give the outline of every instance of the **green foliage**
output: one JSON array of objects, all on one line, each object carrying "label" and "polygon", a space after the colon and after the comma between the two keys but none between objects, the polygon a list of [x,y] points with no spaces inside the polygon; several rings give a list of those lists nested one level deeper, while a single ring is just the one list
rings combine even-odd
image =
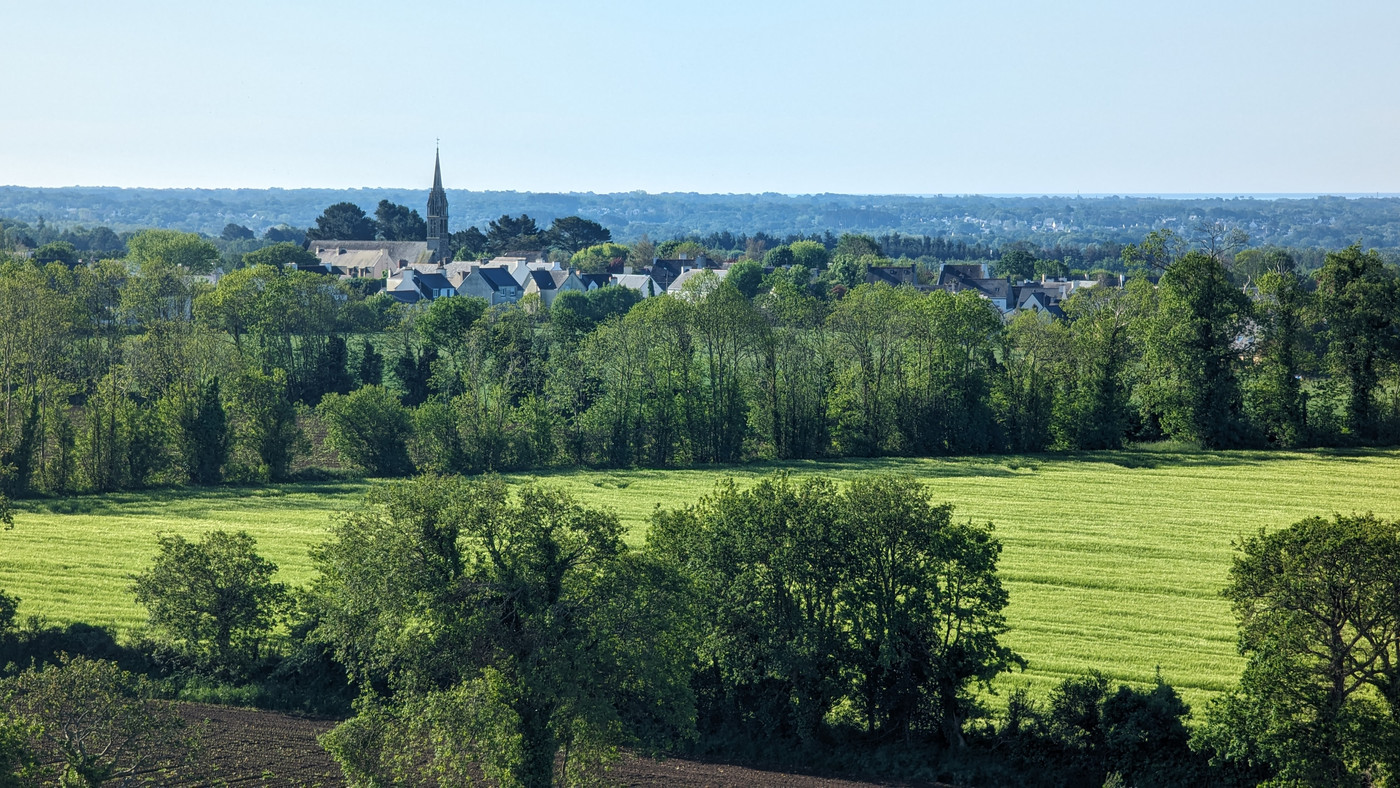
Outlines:
[{"label": "green foliage", "polygon": [[1203,757],[1190,749],[1190,733],[1185,723],[1191,710],[1159,675],[1151,689],[1139,689],[1120,684],[1114,693],[1100,672],[1064,679],[1049,694],[1048,709],[1039,705],[1020,688],[1009,698],[1006,719],[995,744],[1005,749],[1022,780],[1031,785],[1127,785],[1161,787],[1214,784]]},{"label": "green foliage", "polygon": [[107,785],[159,785],[179,774],[190,777],[200,771],[194,768],[199,750],[197,734],[188,730],[171,702],[155,700],[156,690],[150,681],[121,670],[115,663],[63,656],[58,664],[30,669],[0,684],[0,693],[10,714],[28,728],[29,747],[43,758],[43,775],[50,784],[86,788]]},{"label": "green foliage", "polygon": [[390,476],[405,474],[412,470],[412,463],[407,454],[407,441],[410,435],[411,417],[395,395],[381,386],[364,386],[347,395],[332,393],[323,398],[316,411],[326,426],[326,441],[347,462],[363,468],[373,475]]},{"label": "green foliage", "polygon": [[423,314],[419,315],[414,323],[414,329],[424,341],[442,351],[452,353],[465,342],[474,324],[485,314],[488,304],[481,298],[457,296],[459,297],[434,299]]},{"label": "green foliage", "polygon": [[868,235],[849,233],[844,233],[838,240],[832,256],[841,255],[851,258],[870,257],[882,257],[884,253],[875,239]]},{"label": "green foliage", "polygon": [[31,727],[10,719],[9,713],[0,713],[0,788],[27,788],[34,785],[39,774],[39,758],[29,747],[29,742],[33,734]]},{"label": "green foliage", "polygon": [[1159,283],[1159,301],[1147,344],[1147,356],[1155,379],[1144,389],[1152,394],[1148,407],[1158,413],[1168,437],[1196,442],[1209,448],[1236,446],[1249,442],[1248,426],[1243,417],[1243,398],[1237,371],[1242,362],[1235,343],[1252,313],[1250,300],[1232,285],[1221,262],[1201,252],[1191,252],[1172,263]]},{"label": "green foliage", "polygon": [[0,641],[7,637],[14,626],[15,619],[20,599],[6,594],[0,589]]},{"label": "green foliage", "polygon": [[614,243],[606,242],[586,247],[572,253],[569,263],[570,267],[588,273],[605,273],[617,261],[626,260],[630,253],[628,247]]},{"label": "green foliage", "polygon": [[763,282],[763,270],[764,264],[753,260],[742,260],[730,267],[727,279],[737,290],[747,298],[753,298],[758,295]]},{"label": "green foliage", "polygon": [[1358,244],[1327,255],[1325,264],[1317,275],[1317,308],[1325,324],[1328,342],[1327,363],[1334,375],[1345,383],[1346,391],[1346,427],[1351,434],[1363,441],[1375,440],[1380,434],[1380,420],[1375,403],[1382,373],[1386,366],[1400,360],[1400,319],[1400,279],[1375,250],[1363,253]]},{"label": "green foliage", "polygon": [[310,447],[297,421],[295,407],[288,397],[286,373],[279,369],[268,375],[254,369],[247,369],[232,378],[230,388],[230,407],[233,413],[232,430],[235,447],[255,459],[256,477],[277,482],[287,477],[294,459],[298,453],[305,453]]},{"label": "green foliage", "polygon": [[810,270],[820,270],[826,268],[830,258],[830,254],[825,246],[815,241],[795,241],[787,247],[792,251],[794,265],[802,266]]},{"label": "green foliage", "polygon": [[554,784],[557,754],[564,753],[563,775],[570,784],[614,755],[622,743],[664,743],[688,728],[690,698],[683,667],[687,646],[678,585],[658,566],[625,550],[615,515],[581,506],[559,491],[529,487],[510,497],[501,482],[427,477],[386,487],[338,522],[334,539],[316,552],[323,575],[312,588],[320,622],[313,636],[327,643],[361,685],[389,686],[391,694],[381,700],[367,695],[356,717],[327,736],[326,743],[354,785],[439,778],[459,782],[474,763],[502,785],[547,786]]},{"label": "green foliage", "polygon": [[745,735],[773,739],[790,730],[806,746],[816,745],[826,715],[840,703],[856,709],[866,728],[888,738],[905,737],[916,727],[935,731],[950,747],[963,745],[962,723],[972,709],[971,683],[984,683],[1022,660],[997,641],[1007,628],[1001,612],[1008,598],[995,573],[1000,544],[990,536],[990,526],[952,523],[950,506],[934,506],[917,481],[885,476],[856,477],[842,494],[831,481],[818,478],[796,483],[777,475],[741,492],[731,482],[686,510],[656,513],[650,546],[685,568],[697,587],[708,633],[701,659],[715,666],[718,683],[707,695],[717,701],[707,710],[712,724],[738,719]]},{"label": "green foliage", "polygon": [[450,238],[451,246],[455,251],[453,259],[459,261],[477,260],[486,253],[487,237],[477,227],[473,226],[465,230],[452,233]]},{"label": "green foliage", "polygon": [[1132,327],[1135,315],[1135,301],[1127,292],[1103,288],[1094,288],[1074,294],[1063,306],[1069,318],[1070,346],[1064,373],[1069,377],[1052,425],[1061,447],[1084,449],[1116,449],[1122,446],[1128,432],[1131,417],[1129,375],[1133,349]]},{"label": "green foliage", "polygon": [[[789,267],[795,263],[795,256],[791,246],[784,244],[768,250],[764,255],[762,261],[764,267],[773,269]],[[824,247],[821,248],[825,251]]]},{"label": "green foliage", "polygon": [[389,241],[423,241],[427,239],[427,223],[415,209],[393,203],[388,200],[381,200],[376,208],[374,221],[378,238]]},{"label": "green foliage", "polygon": [[546,236],[550,246],[575,256],[581,251],[601,245],[614,247],[621,250],[621,257],[626,257],[627,247],[607,243],[611,241],[611,232],[597,222],[576,216],[558,217],[552,222]]},{"label": "green foliage", "polygon": [[376,349],[372,342],[366,340],[362,345],[358,361],[356,365],[355,379],[360,386],[371,385],[381,385],[383,381],[383,357]]},{"label": "green foliage", "polygon": [[308,229],[306,236],[308,240],[374,240],[378,228],[374,219],[368,217],[360,207],[351,202],[340,202],[327,207],[315,221],[315,227]]},{"label": "green foliage", "polygon": [[236,223],[229,223],[224,226],[220,236],[223,240],[228,241],[250,240],[255,238],[253,231],[247,227]]},{"label": "green foliage", "polygon": [[131,590],[139,604],[147,609],[151,628],[199,666],[223,674],[237,674],[260,656],[262,646],[286,604],[287,594],[285,586],[272,580],[278,567],[256,553],[256,540],[244,531],[232,533],[220,530],[207,533],[196,543],[175,534],[158,538],[158,551],[150,567],[132,578]]},{"label": "green foliage", "polygon": [[244,265],[248,267],[263,265],[278,269],[300,266],[314,266],[320,261],[314,254],[297,243],[285,243],[276,243],[248,253],[243,256]]},{"label": "green foliage", "polygon": [[215,484],[222,480],[223,467],[228,458],[230,439],[227,418],[220,396],[219,378],[214,378],[199,386],[193,400],[179,405],[175,418],[176,444],[186,475],[193,484],[202,485]]},{"label": "green foliage", "polygon": [[829,274],[832,281],[849,289],[853,289],[864,283],[870,267],[885,265],[889,263],[888,259],[876,254],[855,255],[838,250],[831,257],[829,267]]},{"label": "green foliage", "polygon": [[1038,261],[1035,255],[1021,248],[1013,248],[1003,253],[1000,258],[993,266],[993,273],[997,276],[1016,282],[1031,279],[1036,275]]},{"label": "green foliage", "polygon": [[1251,422],[1258,426],[1269,444],[1285,447],[1302,445],[1311,439],[1307,416],[1307,394],[1303,391],[1302,372],[1310,371],[1310,355],[1306,347],[1308,315],[1313,299],[1301,277],[1290,271],[1265,271],[1257,276],[1259,297],[1255,302],[1255,321],[1258,328],[1256,347],[1258,359],[1246,383],[1245,402]]},{"label": "green foliage", "polygon": [[540,249],[548,239],[532,218],[525,214],[514,217],[507,214],[490,221],[488,230],[485,235],[486,240],[485,251],[494,254],[502,254],[507,252]]},{"label": "green foliage", "polygon": [[1400,523],[1366,515],[1311,517],[1284,529],[1243,539],[1225,592],[1239,620],[1240,649],[1249,659],[1239,688],[1212,705],[1202,740],[1220,762],[1267,763],[1281,784],[1364,785],[1368,774],[1395,772],[1400,760],[1400,600]]},{"label": "green foliage", "polygon": [[63,241],[55,241],[46,244],[35,250],[33,260],[39,264],[45,264],[53,262],[57,262],[70,267],[77,265],[78,261],[78,254],[73,244]]},{"label": "green foliage", "polygon": [[220,259],[219,251],[214,245],[196,234],[184,233],[168,230],[145,230],[134,235],[127,241],[128,259],[144,271],[154,269],[182,269],[191,273],[202,274],[211,272]]}]

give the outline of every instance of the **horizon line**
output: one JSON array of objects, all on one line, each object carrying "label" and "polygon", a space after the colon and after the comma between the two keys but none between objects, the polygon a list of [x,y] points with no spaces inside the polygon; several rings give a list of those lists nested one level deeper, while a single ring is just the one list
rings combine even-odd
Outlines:
[{"label": "horizon line", "polygon": [[[775,197],[795,198],[829,196],[858,197],[901,197],[923,199],[952,198],[985,198],[1008,199],[1052,198],[1102,199],[1121,198],[1152,199],[1314,199],[1324,197],[1351,199],[1400,198],[1400,192],[1378,191],[1371,192],[1335,191],[1260,192],[1238,191],[1205,192],[1139,191],[1071,192],[1063,191],[997,192],[963,191],[933,192],[784,192],[774,191],[730,192],[684,190],[651,191],[640,189],[604,192],[569,190],[546,191],[510,189],[477,189],[445,187],[448,192],[488,194],[494,193],[536,195],[582,195],[605,196],[635,195],[660,196],[673,195]],[[76,189],[168,191],[430,191],[431,187],[403,186],[260,186],[125,186],[99,185],[31,186],[20,184],[0,184],[0,189],[65,190]]]}]

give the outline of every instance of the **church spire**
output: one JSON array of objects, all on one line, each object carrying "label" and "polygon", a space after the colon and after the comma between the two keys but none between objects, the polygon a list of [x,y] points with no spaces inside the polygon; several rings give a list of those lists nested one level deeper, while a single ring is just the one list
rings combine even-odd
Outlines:
[{"label": "church spire", "polygon": [[440,151],[435,151],[434,181],[427,203],[427,243],[435,262],[445,263],[450,260],[450,251],[449,234],[447,229],[448,213],[448,203],[442,184],[440,162]]}]

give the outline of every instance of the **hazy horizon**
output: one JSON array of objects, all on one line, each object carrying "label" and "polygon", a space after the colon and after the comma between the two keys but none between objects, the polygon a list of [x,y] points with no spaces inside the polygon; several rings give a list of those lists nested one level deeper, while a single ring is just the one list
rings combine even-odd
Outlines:
[{"label": "hazy horizon", "polygon": [[692,192],[710,194],[1030,195],[1373,194],[1400,191],[1400,160],[1393,153],[1400,62],[1389,56],[1389,34],[1400,22],[1400,4],[1359,0],[1314,5],[1300,0],[1123,4],[1086,0],[1054,4],[1015,0],[970,5],[932,2],[716,2],[690,7],[622,0],[587,5],[542,1],[503,4],[422,0],[386,6],[355,0],[194,5],[167,0],[79,1],[67,4],[16,4],[6,12],[12,33],[0,55],[18,121],[0,125],[0,181],[48,189],[81,182],[133,188],[350,188],[376,182],[428,188],[435,142],[440,139],[447,187],[544,193]]}]

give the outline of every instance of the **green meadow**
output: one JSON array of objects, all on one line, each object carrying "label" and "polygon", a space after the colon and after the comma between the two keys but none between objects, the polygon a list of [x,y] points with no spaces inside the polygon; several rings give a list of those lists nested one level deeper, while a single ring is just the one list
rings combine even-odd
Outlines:
[{"label": "green meadow", "polygon": [[[1400,452],[1201,452],[1153,447],[1136,450],[1049,456],[806,462],[679,470],[573,471],[508,477],[514,482],[536,480],[567,488],[586,503],[614,508],[639,544],[653,509],[691,503],[726,475],[745,483],[777,469],[842,478],[871,471],[911,474],[926,482],[936,499],[955,503],[958,517],[993,521],[1005,547],[1000,571],[1011,594],[1007,642],[1030,662],[1027,672],[1000,681],[1001,688],[1027,683],[1037,695],[1065,676],[1097,668],[1114,681],[1151,682],[1156,671],[1195,701],[1235,684],[1241,668],[1230,609],[1219,594],[1230,565],[1233,540],[1257,529],[1282,527],[1310,515],[1363,510],[1400,518]],[[213,528],[244,529],[256,537],[262,552],[277,563],[286,583],[305,584],[313,572],[307,549],[324,538],[335,512],[355,505],[371,482],[161,491],[21,502],[12,531],[0,532],[0,588],[22,598],[21,615],[39,614],[52,623],[83,621],[128,631],[143,622],[127,591],[127,574],[141,570],[152,554],[157,533],[177,533],[192,537]]]}]

